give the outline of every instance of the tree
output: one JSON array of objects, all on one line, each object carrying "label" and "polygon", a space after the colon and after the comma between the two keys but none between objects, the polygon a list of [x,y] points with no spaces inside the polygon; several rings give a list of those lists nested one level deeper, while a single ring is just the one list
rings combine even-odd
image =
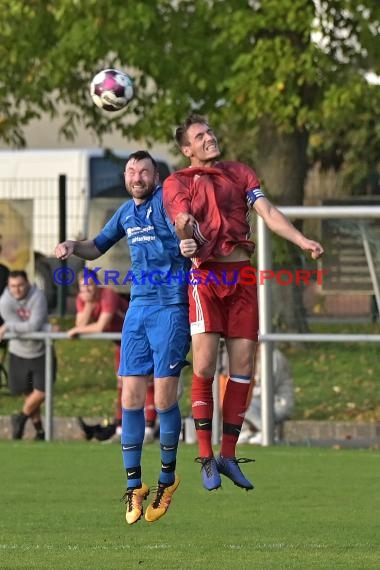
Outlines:
[{"label": "tree", "polygon": [[[0,137],[12,144],[22,144],[22,127],[40,112],[56,113],[58,102],[67,105],[61,129],[66,137],[73,137],[79,122],[100,135],[116,127],[128,138],[170,141],[173,127],[192,109],[205,114],[223,135],[223,143],[229,155],[254,164],[269,194],[277,204],[302,204],[306,171],[311,159],[342,154],[346,158],[359,143],[369,169],[377,159],[374,142],[379,140],[380,91],[366,82],[364,75],[369,69],[379,73],[380,61],[376,46],[380,23],[380,5],[377,0],[218,0],[114,0],[110,3],[99,0],[48,0],[10,1],[0,0],[1,14],[0,31],[5,41],[0,44],[1,98]],[[103,115],[91,104],[88,88],[91,78],[98,69],[115,66],[126,68],[134,76],[137,95],[128,112],[111,118]],[[291,328],[305,329],[306,323],[299,317],[296,323],[290,310],[285,319]],[[347,118],[362,117],[367,113],[366,127],[356,131],[357,121],[351,120],[348,129]]]}]

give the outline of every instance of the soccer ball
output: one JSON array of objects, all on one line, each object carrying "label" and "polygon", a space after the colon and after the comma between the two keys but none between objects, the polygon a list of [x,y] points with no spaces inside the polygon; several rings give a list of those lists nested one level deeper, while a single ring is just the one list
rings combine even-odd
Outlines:
[{"label": "soccer ball", "polygon": [[96,106],[107,111],[115,112],[125,108],[134,96],[133,83],[132,79],[125,72],[114,69],[106,69],[96,74],[91,82],[90,91],[92,99]]}]

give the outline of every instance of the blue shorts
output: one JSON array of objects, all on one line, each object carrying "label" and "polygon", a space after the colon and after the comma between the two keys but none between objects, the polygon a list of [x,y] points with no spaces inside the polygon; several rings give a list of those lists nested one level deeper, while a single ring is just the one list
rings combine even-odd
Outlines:
[{"label": "blue shorts", "polygon": [[170,377],[178,377],[183,367],[188,364],[186,360],[190,345],[188,304],[157,306],[135,306],[131,304],[127,312],[122,331],[120,362],[118,374],[122,376],[128,376],[149,375],[153,373],[155,378]]}]

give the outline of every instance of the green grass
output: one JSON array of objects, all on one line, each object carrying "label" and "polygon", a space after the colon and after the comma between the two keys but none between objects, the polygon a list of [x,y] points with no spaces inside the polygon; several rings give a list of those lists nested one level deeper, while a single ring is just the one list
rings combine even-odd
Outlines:
[{"label": "green grass", "polygon": [[[212,569],[216,568],[239,569],[374,569],[379,567],[380,551],[378,528],[380,507],[378,476],[380,469],[380,455],[374,451],[284,447],[255,449],[256,463],[246,465],[244,471],[255,481],[256,490],[248,493],[224,479],[222,489],[209,493],[200,484],[199,465],[192,462],[196,452],[195,446],[180,444],[178,469],[182,482],[167,515],[158,522],[150,525],[143,520],[132,526],[125,524],[123,503],[118,502],[125,486],[119,446],[87,443],[36,443],[26,442],[0,442],[0,452],[2,460],[0,493],[1,517],[0,559],[2,568],[109,569],[125,568]],[[151,486],[157,477],[159,447],[155,444],[143,449],[143,479]],[[242,455],[249,450],[241,447]]]},{"label": "green grass", "polygon": [[[285,352],[291,364],[295,381],[296,401],[295,419],[331,420],[380,421],[380,397],[379,382],[380,374],[379,345],[375,343],[319,343],[312,342],[285,348]],[[378,324],[360,325],[330,325],[313,325],[311,332],[318,333],[379,334],[380,328]]]},{"label": "green grass", "polygon": [[[380,421],[380,392],[379,387],[380,369],[379,348],[376,343],[330,343],[307,343],[283,346],[284,350],[290,362],[295,380],[296,404],[294,419]],[[58,377],[55,389],[54,412],[57,416],[75,416],[79,415],[113,417],[116,381],[113,370],[113,345],[110,341],[66,340],[55,343],[58,360]],[[380,330],[379,324],[332,325],[312,325],[312,332],[358,333],[379,334]],[[11,398],[7,389],[3,388],[0,392],[0,415],[7,415],[20,409],[22,398]],[[186,389],[180,403],[183,415],[189,415],[191,410],[190,397],[190,368],[186,374]]]}]

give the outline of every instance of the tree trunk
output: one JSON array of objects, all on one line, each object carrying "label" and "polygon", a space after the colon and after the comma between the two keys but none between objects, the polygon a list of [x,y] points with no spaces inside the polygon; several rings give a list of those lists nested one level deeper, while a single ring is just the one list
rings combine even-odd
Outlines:
[{"label": "tree trunk", "polygon": [[295,131],[291,133],[280,133],[267,121],[263,121],[260,125],[258,133],[256,156],[256,168],[268,194],[276,205],[303,205],[304,187],[307,171],[307,160],[306,156],[308,137],[306,131]]},{"label": "tree trunk", "polygon": [[[259,127],[256,160],[256,169],[261,180],[265,191],[271,201],[277,206],[298,205],[303,205],[304,187],[307,170],[307,160],[306,155],[308,136],[305,131],[296,131],[292,133],[280,133],[267,121],[263,121]],[[295,286],[295,278],[292,285],[278,285],[274,280],[272,287],[272,315],[276,329],[284,329],[297,332],[308,332],[308,327],[303,300],[303,286]],[[281,268],[276,261],[276,249],[274,246],[274,270],[286,269],[294,274],[295,270],[304,268],[304,258],[299,249],[287,242],[285,250],[285,258],[281,262]],[[291,220],[298,228],[302,230],[302,220]]]}]

